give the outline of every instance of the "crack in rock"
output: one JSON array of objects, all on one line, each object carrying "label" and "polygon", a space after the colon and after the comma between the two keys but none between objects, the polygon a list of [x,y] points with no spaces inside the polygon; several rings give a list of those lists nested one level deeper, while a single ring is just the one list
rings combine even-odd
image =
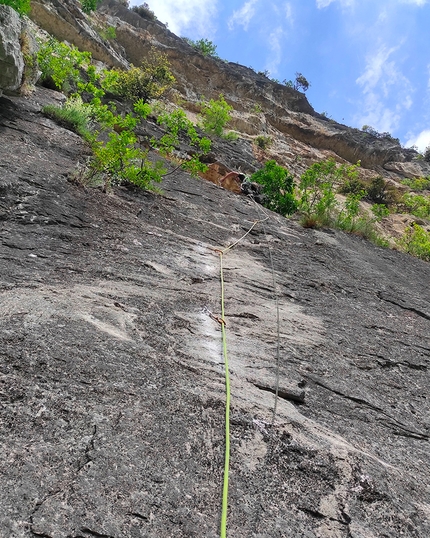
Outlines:
[{"label": "crack in rock", "polygon": [[385,416],[388,420],[388,421],[381,419],[382,423],[389,427],[395,426],[401,429],[403,432],[397,432],[398,435],[423,440],[429,440],[429,434],[414,431],[407,428],[393,417],[386,413],[383,409],[372,404],[363,399],[345,394],[323,383],[313,376],[308,376],[316,385],[331,391],[335,394],[359,404],[361,404]]},{"label": "crack in rock", "polygon": [[[279,385],[278,390],[278,397],[285,400],[303,404],[305,400],[305,391],[303,390],[292,388],[287,388]],[[271,385],[251,381],[252,384],[257,388],[261,390],[276,394],[276,386],[274,389]]]},{"label": "crack in rock", "polygon": [[384,301],[395,305],[404,310],[409,311],[427,320],[430,320],[430,314],[423,312],[422,311],[410,306],[406,305],[402,302],[397,301],[392,298],[386,294],[382,292],[377,292],[377,296],[379,299]]}]

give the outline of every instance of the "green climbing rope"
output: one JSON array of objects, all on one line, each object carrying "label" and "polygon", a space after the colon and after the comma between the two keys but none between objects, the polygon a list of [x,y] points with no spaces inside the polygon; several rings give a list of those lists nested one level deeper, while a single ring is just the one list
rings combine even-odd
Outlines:
[{"label": "green climbing rope", "polygon": [[229,370],[227,347],[227,342],[225,322],[225,300],[223,268],[223,255],[233,248],[249,234],[257,224],[264,221],[256,220],[247,232],[235,242],[222,250],[217,250],[220,256],[220,270],[221,292],[221,320],[223,348],[223,353],[225,369],[226,406],[225,411],[225,450],[224,473],[223,484],[222,507],[221,521],[220,538],[227,538],[227,520],[228,502],[229,480],[230,448],[230,404],[231,396]]},{"label": "green climbing rope", "polygon": [[229,472],[230,450],[230,402],[231,396],[229,372],[226,331],[225,326],[225,312],[224,289],[223,266],[223,252],[220,252],[220,268],[221,290],[221,320],[223,347],[223,353],[225,369],[226,404],[225,411],[225,453],[224,472],[223,487],[222,506],[221,527],[220,538],[226,538],[227,526],[228,493],[229,485]]}]

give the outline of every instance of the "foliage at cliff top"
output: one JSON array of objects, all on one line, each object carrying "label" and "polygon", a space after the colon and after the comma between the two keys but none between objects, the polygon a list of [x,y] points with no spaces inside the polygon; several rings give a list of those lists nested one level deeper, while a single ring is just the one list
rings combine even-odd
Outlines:
[{"label": "foliage at cliff top", "polygon": [[219,59],[219,56],[216,51],[217,47],[213,42],[207,39],[202,39],[195,41],[188,38],[184,38],[185,41],[204,56],[208,56]]}]

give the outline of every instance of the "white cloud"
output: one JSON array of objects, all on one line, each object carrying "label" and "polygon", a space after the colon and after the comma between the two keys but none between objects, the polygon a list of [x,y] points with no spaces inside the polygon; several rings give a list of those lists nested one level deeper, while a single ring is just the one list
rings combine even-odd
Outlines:
[{"label": "white cloud", "polygon": [[292,24],[294,21],[293,17],[293,13],[292,6],[290,2],[286,2],[284,6],[285,12],[286,20]]},{"label": "white cloud", "polygon": [[318,9],[320,9],[328,6],[333,2],[336,0],[316,0],[316,2]]},{"label": "white cloud", "polygon": [[398,76],[394,62],[388,62],[389,57],[399,48],[395,47],[388,49],[384,46],[382,46],[379,51],[369,56],[367,60],[366,70],[356,81],[357,84],[364,87],[364,93],[367,93],[377,86],[382,87],[386,95],[387,92],[387,87],[395,83]]},{"label": "white cloud", "polygon": [[[217,0],[182,0],[179,2],[176,0],[158,0],[155,2],[151,2],[150,6],[159,20],[163,23],[167,23],[170,30],[174,33],[180,36],[187,35],[187,32],[191,32],[193,38],[200,37],[209,38],[215,32],[215,26],[214,22],[217,11]],[[141,0],[131,0],[131,5],[141,5]]]},{"label": "white cloud", "polygon": [[[337,2],[343,7],[348,7],[355,6],[358,2],[355,0],[316,0],[317,9],[321,9],[327,7],[332,3]],[[393,4],[400,3],[412,4],[420,7],[429,4],[430,0],[391,0],[386,7],[393,8]]]},{"label": "white cloud", "polygon": [[316,0],[316,4],[318,9],[321,9],[327,7],[332,3],[338,1],[341,5],[343,7],[347,7],[352,6],[355,4],[355,0]]},{"label": "white cloud", "polygon": [[380,132],[388,132],[392,133],[398,127],[401,117],[400,113],[395,106],[394,110],[385,106],[379,96],[374,92],[370,92],[365,97],[360,107],[366,112],[359,113],[354,117],[354,121],[359,128],[365,125],[371,126]]},{"label": "white cloud", "polygon": [[411,108],[413,104],[412,94],[413,90],[411,83],[401,72],[394,61],[389,58],[398,50],[399,46],[389,49],[383,45],[368,57],[365,71],[355,82],[362,87],[363,99],[361,106],[363,112],[356,115],[355,120],[358,124],[371,126],[381,132],[391,132],[397,129],[403,113]]},{"label": "white cloud", "polygon": [[276,74],[280,63],[282,59],[282,40],[284,33],[282,26],[279,26],[269,35],[268,42],[270,50],[270,61],[266,65],[267,70],[269,71],[270,75]]},{"label": "white cloud", "polygon": [[[293,11],[293,7],[291,2],[285,2],[280,5],[278,5],[272,2],[271,5],[275,17],[274,20],[279,20],[283,17],[292,26],[294,22]],[[273,15],[272,18],[273,20]]]},{"label": "white cloud", "polygon": [[422,6],[428,3],[428,0],[401,0],[402,3],[413,4],[418,6]]},{"label": "white cloud", "polygon": [[239,25],[243,26],[244,30],[247,30],[250,22],[255,14],[255,5],[259,0],[249,0],[238,10],[234,11],[232,16],[228,19],[228,26],[231,31],[235,25]]},{"label": "white cloud", "polygon": [[430,129],[422,130],[419,134],[415,136],[411,136],[405,145],[408,147],[413,146],[417,146],[417,147],[420,152],[424,152],[425,149],[429,146],[430,146]]}]

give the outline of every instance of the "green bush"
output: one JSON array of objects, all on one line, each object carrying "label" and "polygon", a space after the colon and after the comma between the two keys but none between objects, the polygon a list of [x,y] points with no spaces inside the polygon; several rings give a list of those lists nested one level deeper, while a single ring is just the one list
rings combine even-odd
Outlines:
[{"label": "green bush", "polygon": [[406,206],[407,210],[415,216],[426,219],[430,217],[430,196],[426,196],[409,193],[406,193],[402,199],[402,203]]},{"label": "green bush", "polygon": [[72,89],[76,89],[78,83],[82,81],[80,74],[80,69],[89,66],[91,59],[91,54],[88,52],[82,52],[72,45],[70,46],[51,37],[48,41],[40,43],[40,47],[38,53],[38,62],[41,73],[41,80],[46,86],[69,93]]},{"label": "green bush", "polygon": [[63,106],[59,107],[54,105],[46,105],[42,110],[43,113],[64,127],[73,131],[88,141],[90,138],[90,132],[89,125],[92,115],[92,109],[90,105],[83,103],[81,97],[75,95],[75,97],[67,99]]},{"label": "green bush", "polygon": [[0,0],[0,4],[7,5],[14,9],[16,11],[21,15],[24,15],[30,12],[30,0]]},{"label": "green bush", "polygon": [[265,198],[263,205],[272,210],[283,215],[289,215],[295,212],[297,208],[297,202],[294,196],[294,177],[284,168],[277,164],[275,160],[271,160],[265,163],[264,168],[252,174],[251,181],[263,185],[263,194]]},{"label": "green bush", "polygon": [[336,220],[338,213],[338,204],[336,198],[337,189],[347,181],[355,180],[357,176],[357,165],[348,166],[344,165],[338,166],[333,158],[328,160],[313,164],[302,174],[298,188],[299,198],[298,203],[298,207],[303,216],[302,223],[306,226],[311,227],[325,225],[332,225]]},{"label": "green bush", "polygon": [[[377,234],[375,227],[375,218],[371,218],[360,210],[360,202],[367,192],[363,189],[358,189],[363,185],[357,179],[359,163],[351,166],[344,165],[338,166],[332,158],[312,165],[302,174],[298,190],[299,197],[298,204],[299,210],[302,214],[302,224],[307,227],[327,226],[343,230],[348,233],[359,235],[382,247],[388,246],[388,242]],[[344,204],[340,204],[336,198],[336,190],[343,188],[345,193],[345,185],[349,185],[350,190],[347,194]]]},{"label": "green bush", "polygon": [[239,139],[239,136],[237,132],[233,131],[229,131],[229,132],[222,135],[225,140],[231,141],[235,141]]},{"label": "green bush", "polygon": [[99,98],[93,98],[91,106],[92,112],[104,135],[97,133],[91,138],[93,155],[89,162],[87,169],[84,171],[82,179],[87,182],[103,184],[105,192],[113,184],[118,184],[126,182],[132,183],[142,188],[152,189],[154,182],[159,182],[166,170],[160,162],[154,164],[148,158],[148,150],[142,150],[135,130],[141,118],[146,118],[150,111],[150,107],[142,101],[135,103],[134,110],[137,115],[129,113],[124,116],[117,114],[113,105],[102,104]]},{"label": "green bush", "polygon": [[255,142],[258,147],[263,150],[265,150],[271,145],[273,141],[272,137],[260,135],[255,138]]},{"label": "green bush", "polygon": [[211,99],[209,103],[202,103],[202,108],[201,112],[203,129],[207,132],[221,137],[223,134],[224,128],[231,118],[230,112],[234,109],[224,99],[223,95],[220,95],[218,100]]},{"label": "green bush", "polygon": [[99,35],[105,40],[111,40],[116,39],[116,30],[115,26],[107,26],[104,28],[99,28],[98,31]]},{"label": "green bush", "polygon": [[378,177],[373,178],[370,184],[366,190],[366,199],[370,202],[377,204],[389,205],[394,202],[394,197],[392,189],[390,189],[386,181],[380,176],[376,176]]},{"label": "green bush", "polygon": [[424,178],[405,179],[400,182],[405,185],[406,185],[412,189],[412,190],[417,191],[430,190],[430,177],[425,178],[423,177]]},{"label": "green bush", "polygon": [[146,102],[150,100],[159,98],[162,94],[173,86],[175,79],[170,69],[170,65],[166,55],[152,50],[140,67],[132,67],[127,71],[116,69],[112,69],[106,76],[102,84],[105,91],[110,92],[130,102],[133,102],[141,99]]},{"label": "green bush", "polygon": [[340,194],[355,194],[362,193],[364,190],[365,194],[363,196],[367,193],[367,189],[365,183],[356,177],[349,179],[348,177],[340,186],[338,190]]},{"label": "green bush", "polygon": [[215,58],[220,58],[216,52],[217,46],[213,42],[206,39],[202,39],[195,41],[188,38],[184,38],[186,42],[199,52],[204,56],[209,56]]},{"label": "green bush", "polygon": [[93,157],[90,164],[88,177],[94,178],[96,177],[103,181],[105,191],[113,183],[130,182],[142,188],[150,188],[153,182],[159,182],[166,171],[161,163],[152,163],[147,159],[148,152],[137,147],[137,137],[131,129],[125,129],[121,132],[111,131],[108,136],[108,141],[99,141],[93,144]]},{"label": "green bush", "polygon": [[416,223],[407,229],[402,237],[397,242],[398,247],[405,252],[422,259],[426,261],[430,261],[430,233]]},{"label": "green bush", "polygon": [[[41,45],[39,56],[44,80],[63,90],[75,87],[77,93],[61,107],[50,106],[44,107],[44,113],[85,138],[91,145],[93,155],[85,168],[81,170],[79,180],[83,182],[102,184],[107,191],[112,184],[128,182],[143,188],[154,189],[154,183],[159,182],[166,172],[162,162],[152,163],[148,157],[148,149],[142,149],[143,142],[136,133],[137,124],[155,110],[146,101],[162,94],[174,81],[166,56],[152,51],[141,68],[133,68],[127,72],[116,70],[98,72],[90,63],[91,55],[52,39]],[[161,113],[159,121],[168,131],[160,141],[151,141],[164,155],[171,156],[179,141],[179,135],[182,130],[196,149],[192,159],[180,161],[179,166],[195,174],[208,168],[199,158],[210,150],[210,140],[199,136],[183,110],[179,109],[171,114]],[[118,114],[114,104],[102,104],[107,90],[124,97],[133,105],[133,112],[123,115]],[[88,126],[93,119],[93,132]],[[91,103],[83,103],[82,96],[87,100]],[[97,124],[98,131],[94,130]]]},{"label": "green bush", "polygon": [[100,4],[102,0],[80,0],[81,5],[83,13],[89,14],[97,9],[98,5]]},{"label": "green bush", "polygon": [[179,146],[179,139],[180,135],[188,139],[190,145],[198,149],[191,159],[187,160],[181,162],[181,167],[196,176],[200,172],[207,172],[208,166],[202,162],[200,158],[209,152],[211,147],[211,142],[208,138],[199,136],[192,122],[188,119],[184,110],[179,108],[170,113],[164,112],[158,116],[157,122],[167,130],[167,133],[158,140],[152,140],[152,145],[160,150],[161,154],[166,156],[172,153],[175,148]]},{"label": "green bush", "polygon": [[371,208],[371,210],[375,216],[375,217],[378,222],[387,217],[390,213],[390,212],[388,208],[385,204],[373,204]]},{"label": "green bush", "polygon": [[153,21],[157,20],[157,17],[156,17],[154,12],[150,9],[149,5],[146,2],[141,5],[137,6],[134,6],[130,9],[140,15],[141,17],[147,20]]}]

